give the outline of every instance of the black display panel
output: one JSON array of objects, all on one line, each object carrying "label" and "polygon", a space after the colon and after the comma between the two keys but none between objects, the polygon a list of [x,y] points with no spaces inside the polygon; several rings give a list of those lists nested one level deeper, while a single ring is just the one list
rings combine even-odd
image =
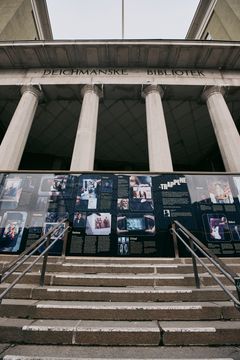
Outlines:
[{"label": "black display panel", "polygon": [[[240,175],[211,174],[205,175],[200,174],[196,175],[171,173],[172,174],[131,174],[93,173],[75,174],[5,173],[0,175],[0,253],[19,253],[53,226],[64,218],[68,219],[72,228],[68,235],[67,254],[72,255],[121,256],[174,256],[173,244],[169,229],[174,219],[181,223],[218,255],[223,256],[240,256]],[[52,249],[51,254],[61,254],[63,243],[61,238]],[[180,253],[183,257],[188,255],[185,249],[180,247]]]}]

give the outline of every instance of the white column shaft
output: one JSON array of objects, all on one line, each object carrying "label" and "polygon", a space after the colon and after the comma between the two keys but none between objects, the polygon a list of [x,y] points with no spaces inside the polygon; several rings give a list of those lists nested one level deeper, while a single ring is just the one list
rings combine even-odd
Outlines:
[{"label": "white column shaft", "polygon": [[99,100],[99,95],[93,90],[86,90],[84,94],[77,132],[74,147],[71,164],[70,171],[92,171],[94,168],[95,146],[96,142],[97,120],[98,116]]},{"label": "white column shaft", "polygon": [[173,168],[168,138],[165,120],[162,103],[161,96],[159,91],[150,91],[145,94],[146,108],[147,127],[148,141],[149,163],[149,167],[150,171],[155,172],[172,172]]},{"label": "white column shaft", "polygon": [[0,148],[0,168],[3,170],[17,170],[19,166],[22,156],[27,140],[34,117],[38,104],[38,95],[31,91],[27,90],[23,92],[22,96],[13,116],[3,139]]},{"label": "white column shaft", "polygon": [[240,172],[240,137],[230,112],[224,99],[223,95],[219,92],[214,92],[208,96],[206,100],[208,109],[215,133],[221,154],[226,171],[231,172]]}]

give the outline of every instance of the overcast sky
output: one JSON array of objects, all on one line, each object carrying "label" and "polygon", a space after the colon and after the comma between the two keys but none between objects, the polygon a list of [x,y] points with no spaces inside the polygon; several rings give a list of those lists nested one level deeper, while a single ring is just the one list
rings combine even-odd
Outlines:
[{"label": "overcast sky", "polygon": [[[48,7],[53,33],[54,39],[122,39],[122,0],[47,0]],[[124,39],[184,39],[198,4],[200,0],[124,0]]]}]

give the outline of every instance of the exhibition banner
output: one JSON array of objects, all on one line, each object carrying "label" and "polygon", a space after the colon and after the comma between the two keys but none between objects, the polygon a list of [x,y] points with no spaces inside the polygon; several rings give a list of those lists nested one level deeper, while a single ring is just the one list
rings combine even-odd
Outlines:
[{"label": "exhibition banner", "polygon": [[[19,253],[63,219],[67,218],[72,229],[68,235],[67,250],[67,255],[116,256],[163,256],[174,257],[173,242],[169,229],[174,220],[178,220],[182,224],[219,256],[240,256],[240,175],[210,174],[181,174],[177,173],[161,174],[123,174],[90,172],[86,173],[67,173],[59,174],[22,173],[1,173],[0,178],[0,253]],[[51,254],[61,255],[63,242],[60,238],[52,250]],[[187,250],[180,247],[180,256],[188,256]]]}]

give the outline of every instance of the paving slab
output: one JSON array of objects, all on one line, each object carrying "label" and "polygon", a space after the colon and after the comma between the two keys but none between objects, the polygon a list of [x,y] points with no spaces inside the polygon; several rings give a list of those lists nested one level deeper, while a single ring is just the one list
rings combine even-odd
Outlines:
[{"label": "paving slab", "polygon": [[37,300],[25,299],[3,299],[1,304],[0,305],[0,316],[3,317],[7,317],[24,318],[29,317],[33,318],[34,316],[35,310],[35,306],[38,302]]},{"label": "paving slab", "polygon": [[34,320],[24,319],[18,319],[4,318],[0,318],[0,342],[3,343],[9,342],[11,343],[15,343],[24,342],[24,335],[22,331],[23,326],[29,326],[33,321]]},{"label": "paving slab", "polygon": [[216,304],[209,302],[190,303],[174,302],[136,302],[95,302],[73,301],[39,301],[36,305],[36,312],[33,316],[40,318],[78,319],[101,320],[183,320],[215,320],[221,318],[221,303]]},{"label": "paving slab", "polygon": [[74,341],[74,335],[79,321],[67,320],[37,320],[29,324],[22,327],[22,331],[24,340],[23,343],[42,344],[72,344]]},{"label": "paving slab", "polygon": [[142,322],[140,321],[136,322],[132,321],[80,321],[77,327],[75,342],[76,344],[87,345],[105,345],[110,346],[117,345],[121,346],[122,345],[135,345],[156,346],[160,344],[161,336],[159,327],[157,322],[152,321],[150,322],[146,321]]},{"label": "paving slab", "polygon": [[38,345],[17,345],[7,349],[4,354],[7,355],[48,357],[52,358],[57,356],[60,360],[67,359],[106,359],[125,359],[123,360],[132,359],[140,360],[141,359],[149,360],[154,359],[154,360],[161,359],[189,359],[229,359],[240,360],[240,348],[232,346],[230,347],[226,346],[216,347],[201,347],[197,346],[191,347],[160,347],[148,347],[144,346],[134,347],[130,346],[126,347],[117,347],[113,346],[109,347],[100,346],[95,346],[91,347],[87,346],[60,346],[52,345],[54,346]]},{"label": "paving slab", "polygon": [[216,345],[220,346],[221,344],[228,345],[239,345],[240,341],[240,321],[209,321],[205,322],[201,321],[170,321],[166,322],[158,322],[162,331],[163,345],[168,345]]},{"label": "paving slab", "polygon": [[[167,286],[169,287],[159,286],[140,286],[136,287],[132,286],[122,287],[115,287],[111,286],[107,287],[102,286],[100,287],[95,286],[91,287],[85,286],[60,286],[42,287],[36,287],[32,289],[31,297],[35,299],[63,300],[102,301],[160,301],[221,301],[228,300],[228,296],[218,287],[211,287],[199,289],[196,289],[192,287],[175,287]],[[229,287],[229,290],[235,294],[234,287]]]}]

